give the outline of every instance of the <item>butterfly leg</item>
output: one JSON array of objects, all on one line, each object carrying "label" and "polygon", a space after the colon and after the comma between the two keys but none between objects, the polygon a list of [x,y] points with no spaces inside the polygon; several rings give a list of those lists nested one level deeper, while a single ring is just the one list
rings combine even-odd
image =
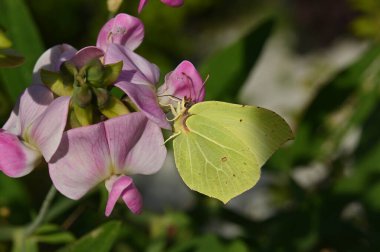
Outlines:
[{"label": "butterfly leg", "polygon": [[169,141],[173,139],[179,135],[181,134],[180,130],[179,132],[177,132],[173,134],[167,139],[164,141],[164,145],[165,144]]}]

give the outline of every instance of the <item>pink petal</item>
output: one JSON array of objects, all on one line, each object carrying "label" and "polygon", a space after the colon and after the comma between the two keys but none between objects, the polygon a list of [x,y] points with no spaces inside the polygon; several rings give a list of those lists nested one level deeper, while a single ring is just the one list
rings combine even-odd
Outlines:
[{"label": "pink petal", "polygon": [[69,61],[70,62],[74,64],[78,69],[82,68],[83,66],[92,60],[97,59],[98,59],[103,56],[104,56],[104,52],[100,49],[94,46],[88,46],[78,51]]},{"label": "pink petal", "polygon": [[161,2],[169,6],[174,7],[179,7],[183,5],[184,4],[184,0],[161,0]]},{"label": "pink petal", "polygon": [[151,120],[155,123],[162,128],[171,130],[171,127],[158,103],[157,97],[154,90],[151,86],[141,85],[137,85],[133,84],[123,81],[114,84],[119,88],[124,91],[133,102],[138,108],[140,110]]},{"label": "pink petal", "polygon": [[102,28],[99,33],[96,46],[106,52],[109,44],[112,43],[118,44],[126,47],[132,50],[136,49],[141,43],[144,37],[144,26],[142,22],[138,18],[131,16],[127,14],[119,14],[114,18],[110,19]]},{"label": "pink petal", "polygon": [[162,133],[159,127],[145,117],[143,113],[137,112],[113,119],[104,122],[111,156],[114,166],[116,174],[151,174],[156,172],[161,168],[166,157],[166,150]]},{"label": "pink petal", "polygon": [[138,8],[138,12],[141,13],[142,10],[148,2],[148,0],[140,0]]},{"label": "pink petal", "polygon": [[18,100],[13,110],[12,111],[10,116],[7,121],[4,125],[2,129],[6,130],[6,131],[15,135],[21,135],[21,123],[19,117],[18,118],[19,106],[20,100]]},{"label": "pink petal", "polygon": [[143,204],[141,195],[135,186],[131,177],[125,176],[121,176],[119,177],[112,177],[110,180],[106,181],[106,186],[109,192],[109,196],[108,201],[106,207],[105,215],[108,217],[111,213],[118,199],[122,196],[122,198],[129,209],[135,214],[141,213]]},{"label": "pink petal", "polygon": [[204,100],[205,93],[204,84],[203,80],[194,66],[190,61],[184,61],[179,64],[175,70],[166,75],[165,79],[165,83],[159,88],[157,93],[160,98],[160,103],[164,104],[168,104],[172,103],[172,98],[171,100],[169,96],[177,97],[179,99],[186,97],[190,99],[195,102],[200,102]]},{"label": "pink petal", "polygon": [[[132,113],[124,116],[117,117],[95,125],[73,129],[64,134],[60,146],[55,154],[49,164],[49,170],[51,178],[56,188],[63,194],[72,199],[78,199],[100,182],[114,175],[123,173],[134,174],[132,173],[150,174],[160,169],[166,156],[166,152],[161,131],[155,124],[146,119],[142,113]],[[130,201],[127,196],[126,200]]]},{"label": "pink petal", "polygon": [[131,50],[120,45],[115,44],[111,44],[108,48],[107,52],[105,56],[105,63],[108,64],[115,63],[123,60],[123,68],[121,76],[120,75],[119,80],[127,81],[134,84],[149,85],[155,85],[159,80],[159,70],[156,65],[151,63]]},{"label": "pink petal", "polygon": [[60,143],[64,129],[65,129],[69,107],[70,97],[57,97],[48,107],[36,120],[34,120],[28,131],[30,139],[39,149],[47,162],[49,161],[57,149]]},{"label": "pink petal", "polygon": [[95,125],[68,130],[63,136],[61,143],[56,153],[51,160],[49,164],[49,170],[50,176],[57,190],[69,198],[74,199],[78,199],[102,181],[106,179],[110,176],[113,169],[108,146],[105,128],[103,122]]},{"label": "pink petal", "polygon": [[53,93],[46,87],[42,85],[32,85],[26,89],[20,98],[20,102],[18,112],[18,116],[20,121],[21,133],[24,134],[29,127],[40,115],[44,113],[50,103],[54,100]]},{"label": "pink petal", "polygon": [[77,50],[73,47],[71,45],[65,44],[60,44],[62,45],[57,45],[52,47],[43,53],[37,61],[37,62],[34,67],[33,72],[33,84],[43,84],[40,78],[40,74],[39,72],[41,68],[48,70],[56,72],[58,72],[61,64],[65,61],[73,57],[75,54]]},{"label": "pink petal", "polygon": [[3,130],[0,130],[0,170],[4,172],[7,176],[12,177],[20,177],[29,174],[38,164],[41,160],[41,156],[39,152],[29,147],[21,142],[18,137]]}]

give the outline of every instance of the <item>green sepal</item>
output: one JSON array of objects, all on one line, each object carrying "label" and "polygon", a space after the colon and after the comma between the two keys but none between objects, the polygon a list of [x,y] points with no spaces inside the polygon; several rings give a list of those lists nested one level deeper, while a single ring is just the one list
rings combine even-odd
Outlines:
[{"label": "green sepal", "polygon": [[5,34],[4,31],[0,30],[0,49],[9,48],[12,46],[12,43]]},{"label": "green sepal", "polygon": [[130,112],[126,106],[118,99],[114,96],[110,95],[107,103],[103,108],[99,108],[100,112],[105,116],[108,118],[112,118],[116,117],[130,113]]},{"label": "green sepal", "polygon": [[0,49],[0,67],[15,67],[20,65],[24,63],[25,60],[24,57],[19,54],[15,51],[11,49]]},{"label": "green sepal", "polygon": [[68,84],[65,84],[65,82],[61,74],[44,69],[41,69],[40,72],[41,79],[44,84],[49,87],[52,92],[58,96],[72,96],[73,92],[73,86]]},{"label": "green sepal", "polygon": [[91,89],[86,85],[82,85],[84,86],[74,86],[73,99],[74,104],[75,104],[83,108],[87,107],[91,102],[92,100],[92,94]]},{"label": "green sepal", "polygon": [[63,75],[69,75],[74,77],[75,76],[78,74],[78,71],[75,65],[72,63],[68,61],[64,62],[61,66],[60,69]]},{"label": "green sepal", "polygon": [[116,63],[105,65],[104,68],[104,77],[103,84],[104,86],[108,86],[114,83],[118,78],[122,69],[123,65],[123,61],[121,61]]},{"label": "green sepal", "polygon": [[81,127],[81,125],[78,119],[77,118],[73,108],[72,106],[69,112],[69,123],[68,128],[73,129],[71,128],[76,128]]},{"label": "green sepal", "polygon": [[96,97],[97,101],[97,105],[99,109],[101,109],[105,107],[109,100],[110,96],[109,92],[106,89],[102,88],[94,88],[92,89]]},{"label": "green sepal", "polygon": [[81,126],[87,126],[92,124],[93,122],[93,107],[91,104],[87,106],[83,107],[75,103],[73,103],[73,110],[75,114],[75,116],[77,120]]}]

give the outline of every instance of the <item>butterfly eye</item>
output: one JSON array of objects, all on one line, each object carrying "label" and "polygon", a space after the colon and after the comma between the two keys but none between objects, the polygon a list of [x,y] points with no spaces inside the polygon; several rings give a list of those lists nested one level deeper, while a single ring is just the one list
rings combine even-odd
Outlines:
[{"label": "butterfly eye", "polygon": [[192,102],[191,98],[184,97],[186,98],[184,98],[185,100],[184,106],[187,110],[188,109],[194,105],[193,100]]}]

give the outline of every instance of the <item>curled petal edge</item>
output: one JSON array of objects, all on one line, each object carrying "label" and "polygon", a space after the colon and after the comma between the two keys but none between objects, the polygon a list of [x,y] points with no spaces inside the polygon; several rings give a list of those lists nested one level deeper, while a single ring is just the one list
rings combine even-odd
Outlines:
[{"label": "curled petal edge", "polygon": [[126,205],[130,209],[132,213],[136,214],[140,214],[142,211],[142,207],[143,203],[141,194],[140,193],[134,184],[132,178],[126,176],[122,176],[118,177],[114,176],[106,181],[106,187],[109,192],[109,196],[108,201],[106,207],[105,214],[107,217],[111,214],[118,199],[121,197]]}]

